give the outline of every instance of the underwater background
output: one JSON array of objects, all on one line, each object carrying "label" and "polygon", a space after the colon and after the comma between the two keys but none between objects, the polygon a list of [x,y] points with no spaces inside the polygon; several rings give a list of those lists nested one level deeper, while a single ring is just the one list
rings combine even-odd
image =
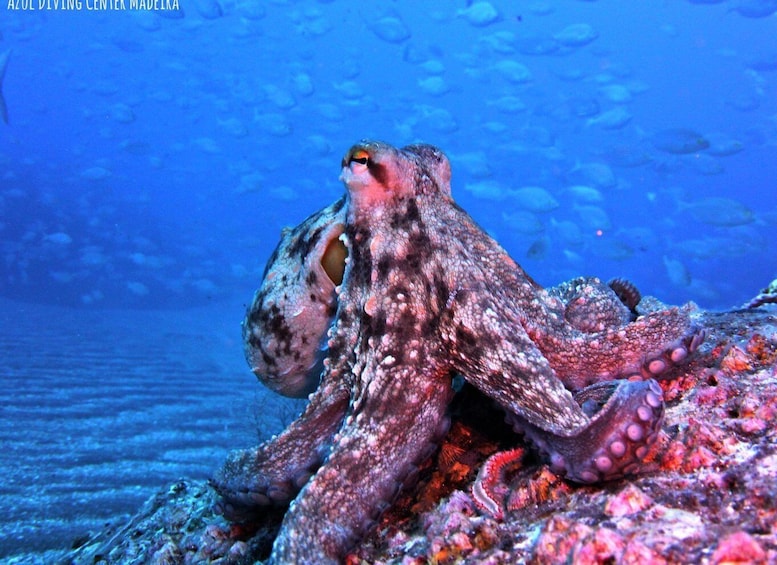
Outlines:
[{"label": "underwater background", "polygon": [[359,138],[377,138],[398,146],[419,141],[437,145],[451,157],[453,197],[541,284],[552,285],[575,276],[624,277],[666,303],[696,302],[706,309],[728,309],[742,305],[777,275],[777,0],[428,1],[409,2],[178,0],[155,11],[120,3],[9,0],[0,4],[0,317],[0,438],[0,560],[18,563],[47,561],[90,530],[134,512],[147,497],[181,476],[208,477],[231,449],[246,447],[282,428],[300,406],[263,391],[243,361],[240,322],[283,226],[294,225],[344,193],[338,177],[342,155]]}]

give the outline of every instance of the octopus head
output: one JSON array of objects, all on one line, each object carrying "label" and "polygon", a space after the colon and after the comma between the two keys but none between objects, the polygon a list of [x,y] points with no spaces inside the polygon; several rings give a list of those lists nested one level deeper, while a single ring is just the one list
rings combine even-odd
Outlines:
[{"label": "octopus head", "polygon": [[351,147],[343,158],[340,178],[346,186],[352,207],[356,210],[373,210],[377,207],[403,197],[410,197],[423,193],[439,193],[450,197],[450,163],[445,154],[434,146],[422,144],[410,145],[400,149],[379,141],[362,141]]}]

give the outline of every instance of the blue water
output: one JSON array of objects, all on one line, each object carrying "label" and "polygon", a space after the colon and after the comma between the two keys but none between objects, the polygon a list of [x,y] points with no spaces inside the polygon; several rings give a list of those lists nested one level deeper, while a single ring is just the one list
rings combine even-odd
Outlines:
[{"label": "blue water", "polygon": [[[2,88],[9,123],[0,123],[0,298],[10,320],[30,322],[22,333],[33,357],[38,323],[57,336],[94,321],[133,320],[133,342],[142,350],[143,324],[162,324],[142,313],[165,311],[170,328],[181,322],[175,313],[198,306],[225,313],[234,335],[198,343],[194,323],[187,325],[187,351],[198,350],[206,357],[195,371],[205,380],[214,365],[233,377],[218,402],[229,403],[230,387],[258,386],[247,371],[240,375],[239,321],[281,230],[340,197],[344,189],[337,179],[343,153],[359,138],[377,138],[398,145],[421,141],[439,146],[452,158],[454,198],[539,282],[549,286],[578,275],[629,278],[645,293],[672,304],[693,300],[705,308],[721,309],[741,305],[777,276],[777,3],[773,0],[688,1],[622,0],[375,2],[318,1],[180,0],[180,11],[91,10],[95,2],[72,2],[74,10],[46,9],[38,0],[0,3],[0,61],[7,61]],[[79,349],[66,340],[72,358],[62,370],[75,384],[88,366],[96,400],[85,408],[100,416],[120,374],[100,384],[100,363],[77,362]],[[46,373],[44,361],[25,377],[23,358],[1,377],[12,400],[16,380]],[[109,358],[121,333],[101,332],[106,343],[89,342],[89,359]],[[39,449],[18,481],[43,481],[46,448]],[[26,401],[57,392],[50,382],[29,380]],[[174,360],[176,338],[173,329],[153,342]],[[212,469],[236,440],[219,436],[219,451],[200,467]],[[51,401],[69,421],[70,397],[60,395]],[[186,429],[186,419],[165,418],[167,433]],[[141,390],[155,386],[154,371],[138,373]],[[3,464],[25,469],[23,449]],[[90,428],[88,445],[100,444],[100,423]],[[46,509],[29,504],[24,515],[33,520]],[[180,468],[152,478],[162,487]],[[148,398],[134,405],[139,423]],[[52,442],[76,440],[53,430]],[[224,430],[243,417],[225,415]],[[143,482],[139,500],[156,488]],[[53,363],[57,345],[47,340]],[[35,427],[46,438],[48,424]],[[121,510],[133,511],[135,498]]]},{"label": "blue water", "polygon": [[[538,281],[550,285],[575,275],[625,276],[644,291],[672,303],[691,299],[706,307],[724,308],[743,303],[777,275],[774,235],[777,218],[777,21],[775,1],[678,2],[426,2],[423,9],[408,0],[382,3],[181,0],[181,12],[116,11],[70,10],[15,10],[0,6],[0,53],[11,49],[3,88],[10,124],[0,124],[0,296],[83,307],[179,307],[232,296],[248,300],[281,227],[297,222],[343,193],[337,178],[342,154],[358,138],[378,138],[399,145],[422,140],[442,147],[452,158],[454,196]],[[537,212],[511,192],[526,186],[542,187],[558,205]],[[675,146],[688,131],[710,143],[709,147],[680,155]],[[499,12],[493,22],[484,6]],[[578,184],[595,191],[569,191]]]}]

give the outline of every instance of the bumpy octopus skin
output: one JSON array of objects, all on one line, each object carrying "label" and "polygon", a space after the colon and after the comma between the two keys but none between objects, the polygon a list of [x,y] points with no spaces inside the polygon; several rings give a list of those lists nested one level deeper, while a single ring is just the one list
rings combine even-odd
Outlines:
[{"label": "bumpy octopus skin", "polygon": [[308,218],[296,228],[283,230],[280,243],[269,260],[263,276],[263,284],[256,293],[243,326],[243,337],[246,344],[246,358],[257,377],[269,388],[285,396],[305,397],[317,387],[324,357],[326,331],[331,324],[337,307],[335,288],[342,280],[346,250],[339,237],[344,231],[344,197]]},{"label": "bumpy octopus skin", "polygon": [[[223,497],[222,510],[227,517],[239,521],[269,504],[292,501],[270,556],[273,563],[338,563],[373,524],[448,430],[447,406],[453,395],[452,376],[459,374],[498,403],[513,424],[548,455],[553,468],[571,480],[588,483],[632,473],[660,428],[664,407],[660,386],[652,379],[688,359],[705,335],[691,322],[691,306],[651,312],[635,319],[635,290],[621,280],[605,284],[594,278],[579,278],[549,289],[540,288],[451,198],[449,160],[439,149],[425,144],[398,149],[380,142],[364,141],[351,148],[343,158],[341,178],[347,189],[346,196],[285,233],[265,272],[265,278],[243,325],[247,356],[253,370],[275,390],[293,396],[313,390],[306,410],[282,434],[252,450],[234,452],[212,482]],[[344,262],[344,274],[334,266]]]}]

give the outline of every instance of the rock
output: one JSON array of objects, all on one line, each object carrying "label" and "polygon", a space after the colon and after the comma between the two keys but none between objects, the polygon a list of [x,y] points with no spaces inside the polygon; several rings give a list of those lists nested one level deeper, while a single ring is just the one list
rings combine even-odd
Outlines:
[{"label": "rock", "polygon": [[[421,479],[381,519],[377,528],[348,558],[346,563],[456,563],[509,563],[535,561],[552,564],[584,561],[697,563],[777,562],[777,361],[777,310],[772,308],[699,313],[699,322],[708,328],[708,337],[691,363],[661,383],[668,406],[661,436],[647,456],[645,472],[633,478],[582,486],[551,477],[541,460],[524,459],[525,467],[505,477],[505,486],[515,500],[531,500],[530,504],[513,503],[501,521],[478,514],[470,488],[483,461],[495,451],[521,445],[489,402],[456,401],[452,407],[453,425],[437,456],[419,471]],[[199,563],[242,564],[266,558],[285,509],[272,508],[254,524],[232,525],[213,512],[218,498],[207,483],[182,480],[150,499],[129,523],[95,534],[63,560],[62,564],[129,563]],[[466,386],[459,396],[478,394]]]}]

